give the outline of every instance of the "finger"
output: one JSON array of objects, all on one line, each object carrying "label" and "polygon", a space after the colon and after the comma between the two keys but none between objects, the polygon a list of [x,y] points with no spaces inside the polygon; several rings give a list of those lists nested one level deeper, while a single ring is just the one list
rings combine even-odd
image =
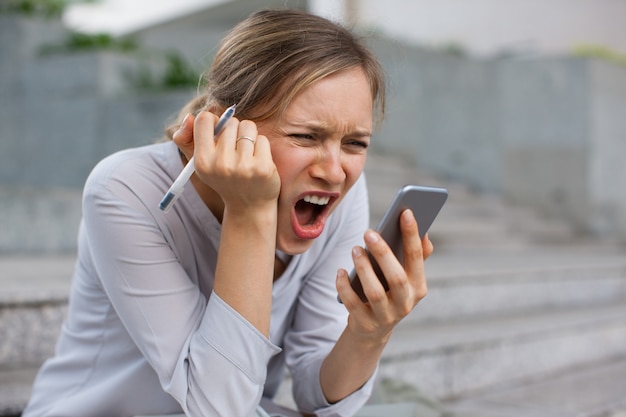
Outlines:
[{"label": "finger", "polygon": [[269,161],[272,161],[272,165],[275,166],[273,163],[273,158],[272,156],[270,143],[268,139],[265,135],[259,135],[256,137],[255,148],[255,155],[261,159]]},{"label": "finger", "polygon": [[187,159],[190,159],[193,154],[194,148],[193,138],[194,124],[194,116],[191,114],[187,114],[183,120],[178,130],[173,134],[172,139],[177,146],[183,153]]},{"label": "finger", "polygon": [[236,139],[237,139],[240,122],[236,117],[233,117],[229,120],[228,120],[223,130],[213,139],[217,149],[223,152],[229,152],[235,149],[236,145]]},{"label": "finger", "polygon": [[215,126],[218,121],[218,117],[212,113],[202,112],[196,118],[194,139],[196,160],[196,171],[214,171],[229,172],[236,164],[236,158],[234,150],[239,121],[234,117],[227,121],[221,132],[215,137],[214,132]]},{"label": "finger", "polygon": [[388,294],[393,303],[397,305],[405,305],[410,298],[411,291],[410,282],[404,269],[395,255],[384,240],[376,233],[372,231],[368,231],[365,235],[365,239],[368,249],[380,267],[380,270],[383,274],[388,286]]},{"label": "finger", "polygon": [[401,213],[400,220],[400,225],[402,236],[404,262],[406,268],[423,262],[423,252],[422,241],[419,235],[418,225],[412,212],[410,209],[406,209]]},{"label": "finger", "polygon": [[401,215],[400,222],[403,240],[404,268],[414,288],[416,289],[418,298],[422,298],[425,294],[426,290],[426,284],[424,268],[424,250],[422,245],[422,241],[419,236],[418,225],[411,210],[407,209]]},{"label": "finger", "polygon": [[254,154],[255,158],[260,161],[263,161],[263,164],[259,167],[261,170],[260,175],[267,177],[278,176],[278,172],[272,156],[270,143],[267,137],[263,135],[258,135],[256,139]]},{"label": "finger", "polygon": [[[382,309],[386,306],[387,296],[386,290],[381,281],[366,251],[360,247],[354,247],[352,253],[353,259],[356,271],[362,286],[363,292],[373,309]],[[378,264],[384,263],[383,258],[387,252],[391,252],[387,245],[377,233],[371,230],[365,232],[364,238],[370,252]]]},{"label": "finger", "polygon": [[239,125],[237,138],[235,143],[235,147],[237,151],[243,151],[237,153],[240,155],[249,155],[254,153],[255,143],[257,139],[258,133],[256,124],[254,122],[247,120],[243,120]]},{"label": "finger", "polygon": [[270,143],[267,137],[263,135],[257,135],[254,153],[254,159],[259,161],[256,168],[257,175],[267,180],[267,188],[266,189],[268,198],[276,198],[279,196],[281,188],[281,181],[279,173],[272,156]]},{"label": "finger", "polygon": [[[237,150],[244,149],[254,149],[254,145],[256,141],[252,136],[246,135],[239,135],[236,141],[236,145],[235,145]],[[240,146],[239,142],[242,141],[246,142],[250,144],[250,146],[247,146],[243,144]]]},{"label": "finger", "polygon": [[434,251],[434,246],[429,237],[427,233],[422,240],[422,244],[424,256],[424,260],[428,259],[430,256]]},{"label": "finger", "polygon": [[193,130],[194,130],[193,138],[194,146],[194,161],[196,174],[200,175],[205,172],[211,169],[213,156],[215,152],[215,144],[213,138],[213,131],[218,119],[214,114],[206,111],[202,111],[195,117]]},{"label": "finger", "polygon": [[348,311],[351,312],[359,308],[363,308],[364,304],[360,298],[357,294],[353,289],[350,282],[349,276],[346,270],[342,269],[337,271],[336,286],[341,301],[345,306]]}]

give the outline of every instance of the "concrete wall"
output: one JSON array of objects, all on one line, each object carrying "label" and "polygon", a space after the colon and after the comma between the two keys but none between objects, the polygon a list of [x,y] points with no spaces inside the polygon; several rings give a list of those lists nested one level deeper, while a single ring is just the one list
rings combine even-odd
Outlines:
[{"label": "concrete wall", "polygon": [[80,216],[80,196],[83,184],[94,165],[105,156],[121,149],[151,143],[161,138],[164,125],[194,93],[195,89],[141,93],[131,89],[127,74],[138,68],[138,62],[130,56],[107,52],[96,52],[41,56],[34,44],[48,42],[54,33],[60,41],[63,29],[49,22],[2,16],[0,23],[0,108],[0,231],[0,254],[20,252],[65,252],[75,250],[76,238]]},{"label": "concrete wall", "polygon": [[[535,207],[552,216],[568,219],[582,232],[626,238],[626,170],[621,160],[626,152],[626,68],[601,62],[565,57],[526,59],[509,58],[481,60],[441,54],[378,38],[371,44],[385,65],[391,83],[387,118],[372,142],[373,151],[399,155],[428,171],[469,185],[482,192],[499,193],[512,202]],[[120,149],[150,143],[160,137],[165,122],[195,93],[194,89],[142,94],[132,89],[125,74],[137,70],[137,62],[131,57],[107,52],[38,56],[36,45],[62,36],[63,29],[53,23],[0,17],[0,229],[0,253],[72,251],[75,247],[75,236],[80,216],[80,190],[90,170],[103,157]],[[197,54],[206,54],[207,47]]]},{"label": "concrete wall", "polygon": [[504,110],[502,120],[504,147],[504,183],[503,194],[511,201],[536,207],[550,215],[567,219],[582,232],[600,235],[618,236],[625,241],[626,201],[623,190],[626,185],[626,167],[622,160],[626,152],[626,68],[599,61],[570,58],[556,58],[531,62],[509,63],[502,68],[501,86]]},{"label": "concrete wall", "polygon": [[592,202],[590,218],[587,222],[594,231],[603,234],[615,232],[626,238],[626,89],[626,69],[600,62],[588,62],[589,76],[588,80],[592,94],[589,98],[589,112],[593,123],[591,127],[589,160],[588,193]]},{"label": "concrete wall", "polygon": [[585,219],[590,205],[587,184],[589,162],[587,156],[591,146],[591,127],[594,122],[589,112],[589,98],[591,94],[588,78],[588,61],[564,57],[537,60],[507,61],[499,63],[500,118],[503,147],[502,193],[513,203],[531,205],[552,216],[569,219],[582,232],[590,231]]},{"label": "concrete wall", "polygon": [[161,137],[165,121],[193,94],[193,90],[144,93],[131,89],[129,74],[138,67],[137,61],[131,56],[108,52],[82,52],[41,56],[37,54],[17,61],[17,65],[1,78],[10,80],[7,93],[2,92],[2,118],[9,123],[0,124],[0,152],[5,160],[0,166],[0,183],[16,185],[81,187],[86,176],[97,161],[108,154],[125,147],[147,144]]},{"label": "concrete wall", "polygon": [[604,45],[617,51],[626,52],[626,26],[623,21],[626,14],[626,2],[613,0],[475,0],[471,1],[447,0],[414,0],[401,2],[387,2],[376,0],[357,0],[359,24],[373,26],[389,36],[415,44],[439,46],[451,42],[461,46],[470,52],[486,55],[516,50],[534,53],[551,54],[569,52],[573,46],[581,44],[593,44]]},{"label": "concrete wall", "polygon": [[499,132],[497,83],[493,82],[497,75],[497,67],[485,61],[470,60],[407,46],[384,39],[376,39],[371,44],[385,66],[390,84],[387,116],[384,124],[372,143],[372,148],[404,156],[426,170],[434,171],[448,178],[473,184],[484,191],[498,191],[502,188],[499,165],[502,143]]},{"label": "concrete wall", "polygon": [[413,161],[421,168],[470,185],[484,192],[499,193],[513,203],[532,206],[549,215],[570,221],[582,233],[616,236],[625,241],[626,199],[622,189],[626,183],[626,166],[621,162],[626,150],[626,68],[603,62],[565,56],[521,59],[507,58],[482,60],[441,54],[410,47],[383,39],[377,39],[371,43],[385,65],[392,83],[387,119],[373,143],[373,149],[402,156]]}]

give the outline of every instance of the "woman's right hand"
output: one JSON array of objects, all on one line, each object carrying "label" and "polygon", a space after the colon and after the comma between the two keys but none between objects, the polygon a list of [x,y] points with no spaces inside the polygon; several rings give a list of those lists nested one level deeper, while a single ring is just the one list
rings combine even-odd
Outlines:
[{"label": "woman's right hand", "polygon": [[[194,186],[207,205],[222,222],[222,231],[213,287],[213,291],[225,302],[268,338],[269,334],[277,223],[277,200],[280,190],[280,179],[272,157],[268,138],[258,134],[256,124],[250,121],[240,121],[235,118],[230,119],[215,141],[213,133],[218,117],[210,112],[202,112],[196,117],[188,116],[178,132],[173,135],[174,141],[188,158],[194,155],[196,178],[192,177]],[[245,136],[251,139],[237,139]]]},{"label": "woman's right hand", "polygon": [[213,135],[214,127],[218,120],[217,116],[209,112],[201,112],[198,116],[188,115],[184,120],[180,128],[173,136],[174,141],[189,160],[194,155],[196,174],[202,182],[219,194],[230,212],[257,210],[267,203],[275,207],[280,190],[280,179],[275,165],[272,159],[270,146],[267,137],[258,134],[256,124],[248,120],[240,121],[235,118],[230,119],[216,141]]}]

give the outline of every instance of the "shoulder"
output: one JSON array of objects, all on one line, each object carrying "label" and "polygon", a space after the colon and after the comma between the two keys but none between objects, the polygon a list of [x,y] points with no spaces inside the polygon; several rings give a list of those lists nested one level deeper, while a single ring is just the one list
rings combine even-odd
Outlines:
[{"label": "shoulder", "polygon": [[113,190],[119,187],[139,188],[152,184],[158,187],[160,183],[166,184],[170,182],[172,158],[171,154],[175,151],[173,143],[159,143],[141,147],[128,149],[117,152],[101,160],[92,170],[85,183],[85,194],[95,189],[106,189]]},{"label": "shoulder", "polygon": [[96,165],[88,177],[83,190],[83,215],[94,213],[113,215],[117,215],[122,212],[142,213],[150,218],[158,216],[158,204],[172,183],[182,165],[174,143],[166,142],[120,151],[105,158]]}]

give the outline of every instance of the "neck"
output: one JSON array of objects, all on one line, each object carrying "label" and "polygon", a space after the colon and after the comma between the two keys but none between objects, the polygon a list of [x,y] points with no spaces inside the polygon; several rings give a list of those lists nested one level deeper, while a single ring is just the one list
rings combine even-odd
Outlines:
[{"label": "neck", "polygon": [[292,257],[276,249],[275,261],[274,266],[274,281],[276,281],[285,271]]}]

